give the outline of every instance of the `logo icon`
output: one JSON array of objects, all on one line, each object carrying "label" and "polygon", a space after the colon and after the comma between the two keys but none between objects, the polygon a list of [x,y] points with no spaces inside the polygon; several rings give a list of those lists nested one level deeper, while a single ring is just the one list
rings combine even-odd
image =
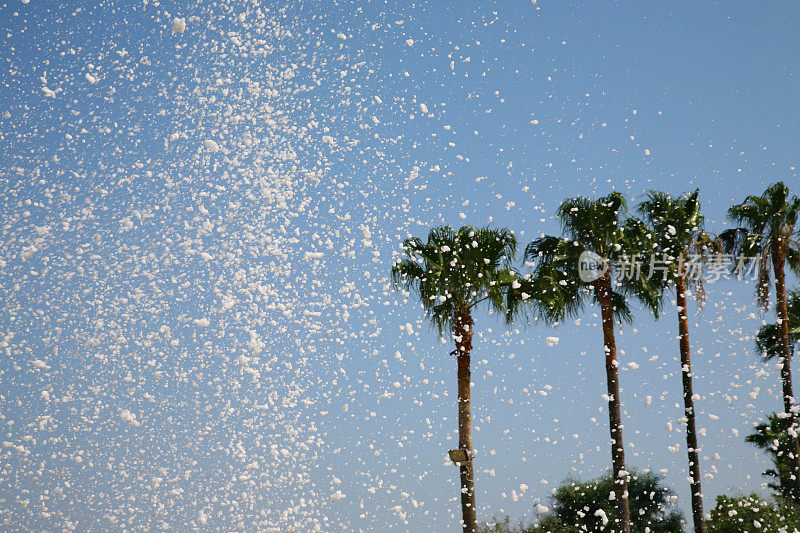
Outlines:
[{"label": "logo icon", "polygon": [[589,250],[581,252],[578,261],[579,276],[582,281],[587,283],[592,282],[604,276],[609,269],[609,264],[603,257]]}]

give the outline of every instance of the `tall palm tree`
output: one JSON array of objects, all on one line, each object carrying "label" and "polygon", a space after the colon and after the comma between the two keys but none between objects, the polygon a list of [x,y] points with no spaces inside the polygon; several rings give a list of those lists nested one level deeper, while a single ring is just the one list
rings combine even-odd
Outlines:
[{"label": "tall palm tree", "polygon": [[413,291],[418,295],[429,319],[441,335],[447,328],[451,331],[456,347],[453,353],[457,361],[459,449],[466,451],[467,460],[459,463],[463,528],[464,533],[474,533],[477,527],[472,455],[473,451],[471,431],[470,396],[470,361],[473,333],[473,311],[484,303],[491,311],[501,313],[510,322],[518,311],[523,298],[517,273],[511,267],[517,244],[514,235],[507,229],[478,228],[465,226],[456,231],[447,225],[430,230],[426,243],[418,238],[407,239],[403,244],[405,257],[396,262],[392,269],[392,277],[395,287]]},{"label": "tall palm tree", "polygon": [[[551,321],[559,321],[580,312],[589,299],[600,305],[603,331],[609,410],[609,422],[618,530],[630,533],[630,512],[628,498],[628,474],[626,470],[622,430],[618,368],[615,339],[615,321],[631,323],[633,316],[626,297],[635,296],[657,315],[660,307],[659,291],[644,277],[626,270],[632,262],[632,258],[649,250],[653,245],[652,234],[640,220],[623,217],[627,206],[621,193],[615,192],[596,200],[580,197],[564,200],[557,213],[567,237],[544,236],[529,244],[525,251],[526,264],[533,267],[533,273],[527,276],[522,290],[532,295],[530,301],[542,317]],[[612,281],[612,273],[617,273],[617,282]]]},{"label": "tall palm tree", "polygon": [[791,368],[792,343],[790,337],[785,279],[785,268],[787,264],[796,274],[800,269],[800,253],[797,240],[798,232],[796,226],[800,212],[800,198],[790,194],[787,186],[781,181],[769,187],[761,196],[749,196],[740,204],[732,206],[728,211],[729,218],[740,227],[725,231],[720,235],[728,251],[742,258],[741,265],[758,262],[759,279],[757,286],[757,300],[765,310],[769,302],[770,282],[770,265],[775,278],[776,312],[778,319],[778,337],[780,349],[777,353],[781,369],[784,410],[788,422],[787,431],[789,435],[794,481],[800,493],[800,444],[797,437],[797,416],[795,412]]},{"label": "tall palm tree", "polygon": [[649,263],[656,267],[647,274],[658,276],[665,282],[664,290],[671,286],[675,289],[678,314],[679,344],[684,404],[687,423],[686,436],[689,466],[691,478],[691,495],[693,520],[695,533],[703,533],[704,529],[700,470],[693,393],[687,306],[688,285],[693,285],[693,295],[702,306],[705,296],[701,278],[695,268],[700,266],[722,250],[719,240],[704,231],[704,218],[700,210],[699,191],[695,189],[693,193],[676,198],[659,191],[650,191],[638,209],[653,231],[657,246],[653,251],[661,256],[660,261]]}]

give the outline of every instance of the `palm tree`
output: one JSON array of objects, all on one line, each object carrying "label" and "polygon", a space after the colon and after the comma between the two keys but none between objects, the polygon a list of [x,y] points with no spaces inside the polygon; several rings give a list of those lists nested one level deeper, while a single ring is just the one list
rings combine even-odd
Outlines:
[{"label": "palm tree", "polygon": [[416,292],[429,319],[441,335],[447,328],[451,331],[456,347],[453,353],[457,360],[459,448],[466,452],[467,461],[459,462],[463,527],[464,533],[475,533],[477,526],[472,456],[473,452],[471,429],[470,398],[470,361],[473,333],[473,311],[482,304],[487,304],[491,312],[502,313],[509,323],[520,308],[521,301],[528,295],[521,294],[519,277],[511,267],[517,244],[514,235],[507,229],[478,228],[465,226],[456,231],[447,225],[430,230],[426,243],[418,238],[407,239],[403,244],[405,257],[397,261],[392,268],[392,277],[395,287]]},{"label": "palm tree", "polygon": [[661,278],[666,284],[663,289],[674,285],[678,314],[679,344],[685,414],[687,422],[686,436],[689,466],[691,478],[692,510],[695,533],[704,532],[703,508],[694,403],[686,300],[688,285],[694,285],[693,295],[702,306],[705,296],[701,278],[695,269],[710,259],[712,255],[721,251],[721,246],[717,239],[704,231],[704,218],[700,211],[699,191],[695,189],[693,193],[676,198],[659,191],[650,191],[638,209],[653,230],[657,246],[653,251],[661,255],[661,261],[649,263],[655,267],[647,275],[657,275],[655,270],[660,270]]},{"label": "palm tree", "polygon": [[763,310],[768,306],[770,287],[770,265],[775,278],[776,310],[778,321],[777,334],[779,349],[776,353],[780,363],[783,394],[784,412],[788,421],[787,430],[789,436],[794,479],[798,492],[800,492],[800,444],[797,437],[797,418],[794,408],[791,368],[792,345],[789,328],[785,274],[786,263],[796,274],[800,269],[800,252],[798,248],[796,224],[800,213],[800,198],[790,194],[787,186],[781,181],[769,187],[761,196],[749,196],[740,204],[732,206],[728,211],[729,218],[740,227],[725,231],[720,235],[728,252],[735,254],[740,258],[738,269],[757,261],[759,276],[757,287],[757,299]]},{"label": "palm tree", "polygon": [[[600,305],[602,319],[609,408],[609,422],[618,529],[629,533],[631,524],[628,497],[628,474],[626,470],[622,429],[619,384],[614,325],[616,321],[630,323],[633,316],[626,297],[635,296],[657,315],[660,307],[659,291],[644,277],[631,270],[632,258],[649,250],[653,244],[652,235],[641,221],[631,218],[625,219],[626,202],[620,193],[614,192],[595,201],[581,196],[563,201],[557,213],[567,237],[544,236],[529,244],[525,251],[526,264],[534,268],[532,274],[527,276],[522,290],[533,296],[530,301],[543,318],[556,322],[579,313],[589,299]],[[612,279],[612,270],[618,276],[617,284]]]}]

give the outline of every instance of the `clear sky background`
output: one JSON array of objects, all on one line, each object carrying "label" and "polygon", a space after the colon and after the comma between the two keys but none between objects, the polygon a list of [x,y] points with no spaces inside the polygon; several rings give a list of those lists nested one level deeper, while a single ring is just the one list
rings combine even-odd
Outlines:
[{"label": "clear sky background", "polygon": [[[458,531],[457,471],[444,460],[456,441],[455,363],[425,321],[419,305],[391,290],[387,274],[403,239],[441,223],[509,226],[523,243],[560,229],[553,215],[564,197],[622,191],[634,206],[650,188],[677,194],[699,187],[709,230],[723,231],[727,207],[781,179],[797,192],[800,16],[793,2],[251,2],[12,2],[0,3],[0,232],[2,442],[0,521],[13,529],[134,527]],[[479,314],[472,371],[479,519],[499,513],[528,518],[565,477],[594,478],[610,466],[601,334],[595,309],[587,309],[579,324],[505,326],[495,318]],[[717,494],[762,492],[767,458],[742,440],[754,423],[781,406],[779,374],[753,355],[753,334],[766,318],[754,306],[753,284],[724,281],[709,285],[705,309],[690,313],[703,479],[707,511]],[[643,313],[618,333],[628,465],[663,472],[687,518],[689,501],[674,306],[657,323]],[[186,18],[185,31],[173,33],[173,18]]]}]

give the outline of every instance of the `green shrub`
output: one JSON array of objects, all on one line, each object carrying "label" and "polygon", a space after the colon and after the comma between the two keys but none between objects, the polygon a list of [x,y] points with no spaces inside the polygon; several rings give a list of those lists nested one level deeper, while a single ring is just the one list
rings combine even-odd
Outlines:
[{"label": "green shrub", "polygon": [[[522,523],[514,525],[508,517],[485,524],[480,529],[480,533],[569,533],[602,532],[609,533],[613,531],[615,512],[614,501],[609,499],[611,493],[614,488],[610,473],[595,480],[583,482],[571,479],[564,482],[557,488],[551,500],[552,511],[543,515],[538,525]],[[652,473],[632,472],[629,484],[629,499],[633,533],[682,533],[682,516],[674,507],[674,496],[670,489],[662,485],[662,478]]]},{"label": "green shrub", "polygon": [[754,494],[749,496],[733,497],[722,495],[717,497],[716,506],[710,513],[710,519],[706,523],[707,533],[791,533],[795,531],[800,531],[800,511],[796,505],[786,503],[765,501]]}]

